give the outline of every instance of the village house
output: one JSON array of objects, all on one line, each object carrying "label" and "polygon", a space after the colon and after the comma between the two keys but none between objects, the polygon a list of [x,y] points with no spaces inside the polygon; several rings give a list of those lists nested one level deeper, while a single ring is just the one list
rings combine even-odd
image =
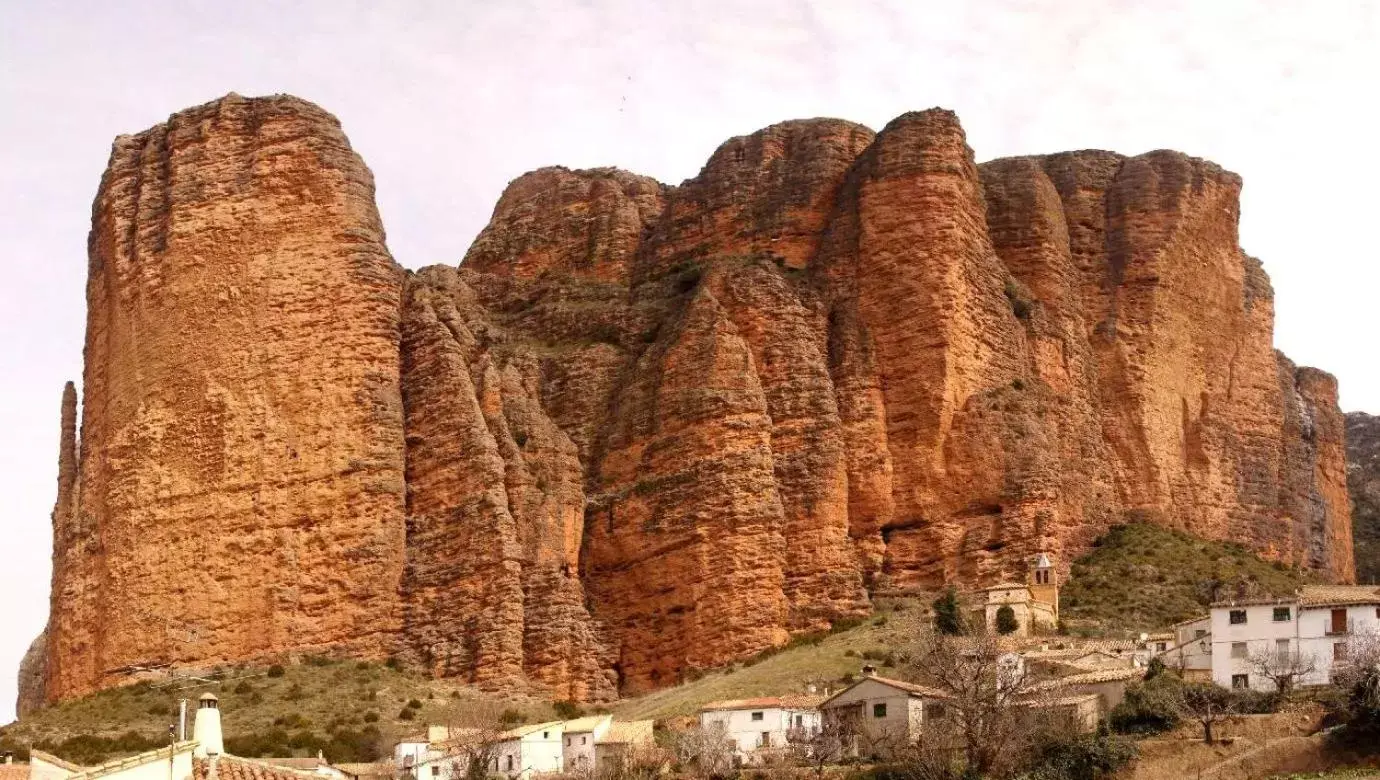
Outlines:
[{"label": "village house", "polygon": [[705,705],[700,712],[700,725],[706,732],[721,734],[732,742],[735,755],[741,758],[747,758],[760,751],[787,747],[792,740],[806,739],[819,731],[821,719],[819,708],[821,697],[801,696],[781,696],[719,701]]},{"label": "village house", "polygon": [[979,622],[992,632],[999,633],[998,620],[1003,609],[1010,609],[1016,627],[1008,635],[1022,637],[1043,631],[1054,632],[1059,623],[1058,602],[1058,578],[1048,554],[1040,553],[1031,564],[1027,583],[1004,583],[992,586],[981,591],[984,597],[972,611],[974,622]]},{"label": "village house", "polygon": [[651,745],[654,741],[654,720],[639,720],[635,721],[614,721],[604,735],[595,742],[595,768],[614,765],[625,758],[629,751],[639,746]]},{"label": "village house", "polygon": [[881,677],[867,671],[862,678],[820,704],[821,728],[834,728],[854,733],[873,745],[909,743],[916,739],[928,723],[945,717],[947,694],[939,690],[908,682]]},{"label": "village house", "polygon": [[1294,682],[1299,685],[1322,685],[1331,682],[1333,667],[1346,661],[1348,644],[1358,637],[1380,635],[1380,586],[1306,586],[1293,596],[1216,602],[1211,606],[1210,623],[1212,680],[1220,686],[1267,691],[1275,689],[1274,679],[1262,673],[1252,659],[1274,655],[1281,664],[1297,658],[1299,670],[1311,669]]},{"label": "village house", "polygon": [[1144,679],[1145,669],[1132,666],[1122,666],[1089,670],[1042,682],[1031,688],[1038,694],[1054,694],[1057,699],[1093,695],[1097,697],[1099,717],[1105,717],[1124,700],[1126,688],[1132,683]]},{"label": "village house", "polygon": [[539,774],[558,773],[564,769],[563,747],[564,724],[561,720],[537,724],[522,726],[508,731],[499,736],[495,746],[495,754],[492,759],[491,770],[510,778],[524,778]]},{"label": "village house", "polygon": [[1173,640],[1169,647],[1156,655],[1166,666],[1174,670],[1185,680],[1192,682],[1210,682],[1212,678],[1212,658],[1211,615],[1209,614],[1183,621],[1172,626]]}]

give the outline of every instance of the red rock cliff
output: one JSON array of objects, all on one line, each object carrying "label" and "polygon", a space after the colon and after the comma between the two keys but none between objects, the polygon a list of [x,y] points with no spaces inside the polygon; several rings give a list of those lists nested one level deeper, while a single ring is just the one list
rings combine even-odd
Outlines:
[{"label": "red rock cliff", "polygon": [[1066,563],[1112,523],[1136,517],[1226,539],[1345,582],[1353,575],[1341,418],[1331,377],[1294,366],[1272,349],[1273,293],[1262,266],[1238,247],[1239,177],[1176,152],[1079,152],[976,163],[955,115],[938,109],[903,115],[878,133],[837,119],[787,122],[723,144],[696,177],[674,188],[618,170],[542,169],[513,181],[463,263],[405,275],[387,258],[366,172],[328,114],[288,97],[249,101],[232,96],[118,144],[95,208],[83,425],[77,479],[54,516],[58,545],[43,689],[50,700],[116,682],[107,670],[143,662],[189,664],[327,647],[363,656],[393,653],[488,688],[531,684],[557,698],[600,699],[670,683],[865,611],[875,590],[1018,577],[1038,550]]}]

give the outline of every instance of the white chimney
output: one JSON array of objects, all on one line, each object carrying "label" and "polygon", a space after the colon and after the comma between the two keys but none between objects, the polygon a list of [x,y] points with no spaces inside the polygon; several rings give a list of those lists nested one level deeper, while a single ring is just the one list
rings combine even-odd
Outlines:
[{"label": "white chimney", "polygon": [[198,757],[216,756],[224,753],[221,721],[217,697],[210,693],[205,693],[200,698],[194,724],[193,739],[198,742],[194,755]]}]

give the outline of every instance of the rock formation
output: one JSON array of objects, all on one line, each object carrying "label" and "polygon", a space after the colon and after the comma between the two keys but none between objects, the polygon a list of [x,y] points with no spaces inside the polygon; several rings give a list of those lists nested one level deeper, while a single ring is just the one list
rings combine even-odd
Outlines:
[{"label": "rock formation", "polygon": [[87,356],[79,457],[67,412],[55,536],[54,600],[39,684],[48,701],[119,683],[134,666],[187,666],[305,651],[400,657],[487,688],[528,685],[553,697],[595,701],[668,684],[866,611],[874,592],[1016,577],[1039,550],[1065,564],[1111,524],[1135,517],[1249,545],[1342,582],[1353,576],[1341,419],[1331,376],[1294,366],[1272,349],[1272,290],[1261,265],[1237,247],[1239,177],[1179,153],[1080,152],[975,163],[955,115],[938,109],[902,115],[878,133],[840,120],[790,121],[722,144],[698,176],[674,188],[618,170],[541,169],[513,181],[461,265],[403,272],[387,254],[367,172],[329,114],[288,96],[249,100],[232,95],[117,143],[93,210]]},{"label": "rock formation", "polygon": [[1357,581],[1364,583],[1380,583],[1380,417],[1358,412],[1345,414],[1347,463],[1347,483],[1353,507],[1354,545]]}]

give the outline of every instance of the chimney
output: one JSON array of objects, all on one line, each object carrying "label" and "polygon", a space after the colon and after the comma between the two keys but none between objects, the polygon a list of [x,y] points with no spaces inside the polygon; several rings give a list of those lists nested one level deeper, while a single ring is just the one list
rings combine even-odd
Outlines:
[{"label": "chimney", "polygon": [[9,765],[13,764],[13,753],[9,752],[5,752],[3,755],[4,761],[3,760],[4,765]]},{"label": "chimney", "polygon": [[208,692],[200,697],[194,724],[193,739],[198,743],[194,755],[198,757],[216,756],[224,753],[221,721],[217,697]]},{"label": "chimney", "polygon": [[872,677],[876,676],[876,666],[869,664],[862,666],[861,671],[862,675],[868,677]]}]

